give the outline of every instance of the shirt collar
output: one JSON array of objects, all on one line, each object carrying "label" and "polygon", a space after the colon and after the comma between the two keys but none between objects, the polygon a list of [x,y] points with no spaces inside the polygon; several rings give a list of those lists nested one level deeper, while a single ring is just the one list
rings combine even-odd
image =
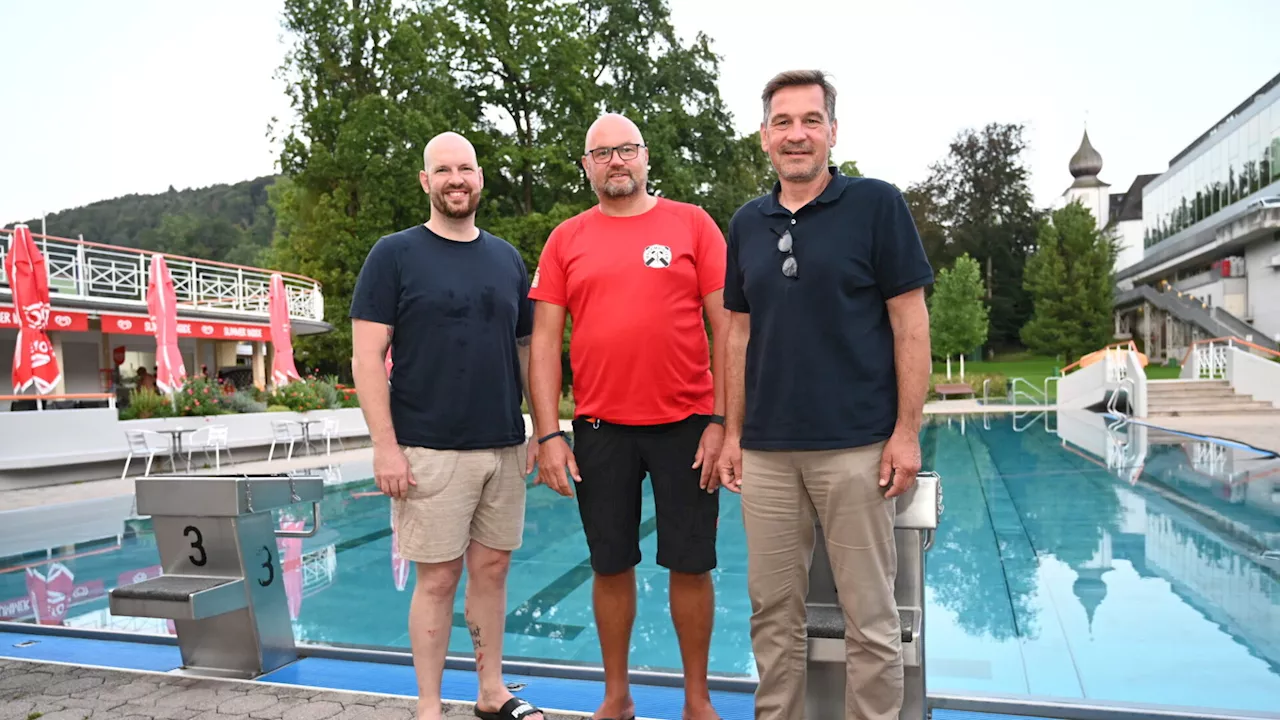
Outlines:
[{"label": "shirt collar", "polygon": [[[825,204],[833,202],[839,198],[849,183],[850,178],[841,174],[837,166],[828,166],[827,170],[831,177],[830,181],[819,196],[806,205]],[[780,181],[775,181],[773,189],[765,199],[761,209],[765,215],[791,215],[792,213],[780,204],[779,200],[781,189]]]}]

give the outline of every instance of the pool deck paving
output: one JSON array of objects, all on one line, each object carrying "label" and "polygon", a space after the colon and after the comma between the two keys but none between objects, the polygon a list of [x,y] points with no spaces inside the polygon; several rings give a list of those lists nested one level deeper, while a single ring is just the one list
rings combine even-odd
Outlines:
[{"label": "pool deck paving", "polygon": [[[0,720],[280,720],[414,720],[417,699],[397,696],[347,692],[246,681],[196,678],[181,675],[4,659],[0,659]],[[472,703],[446,702],[444,718],[475,718]],[[557,711],[544,711],[545,720],[580,720],[590,715]]]}]

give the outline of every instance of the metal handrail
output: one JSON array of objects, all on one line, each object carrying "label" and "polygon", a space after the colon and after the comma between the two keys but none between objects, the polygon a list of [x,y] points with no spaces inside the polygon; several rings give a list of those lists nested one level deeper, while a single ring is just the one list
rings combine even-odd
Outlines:
[{"label": "metal handrail", "polygon": [[1025,397],[1034,404],[1038,404],[1033,396],[1024,391],[1018,389],[1019,382],[1024,385],[1033,392],[1040,394],[1047,406],[1047,397],[1040,388],[1037,388],[1028,381],[1021,377],[1015,377],[1010,380],[1009,391],[1013,401],[1012,404],[1016,406],[1018,396],[1021,395]]},{"label": "metal handrail", "polygon": [[1127,388],[1126,393],[1129,400],[1132,400],[1134,389],[1134,383],[1132,378],[1126,377],[1118,382],[1116,389],[1108,400],[1107,407],[1108,412],[1112,414],[1127,418],[1127,415],[1118,411],[1118,399],[1121,389]]},{"label": "metal handrail", "polygon": [[1060,376],[1054,376],[1046,377],[1043,383],[1043,392],[1046,404],[1049,404],[1049,384],[1051,381],[1055,382],[1059,381],[1063,378]]},{"label": "metal handrail", "polygon": [[989,393],[990,377],[984,378],[983,385],[983,404],[985,405],[989,403]]},{"label": "metal handrail", "polygon": [[[1046,414],[1044,410],[1034,410],[1021,413],[1015,410],[1012,415],[1012,429],[1016,432],[1021,433],[1028,429]],[[1021,427],[1017,426],[1020,418],[1028,418],[1032,418],[1026,424]]]}]

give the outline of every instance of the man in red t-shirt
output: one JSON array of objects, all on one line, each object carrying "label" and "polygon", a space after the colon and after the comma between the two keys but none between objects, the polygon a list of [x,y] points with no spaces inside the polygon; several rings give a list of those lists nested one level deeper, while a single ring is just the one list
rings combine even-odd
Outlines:
[{"label": "man in red t-shirt", "polygon": [[720,229],[702,208],[653,196],[646,191],[648,152],[637,126],[620,115],[604,115],[589,128],[582,163],[600,204],[560,224],[548,237],[528,297],[535,301],[530,370],[531,397],[537,428],[556,428],[561,384],[561,350],[566,314],[572,317],[571,356],[575,409],[573,450],[561,431],[539,437],[538,481],[567,496],[573,492],[565,470],[572,476],[595,575],[593,598],[606,678],[605,697],[594,717],[627,720],[636,716],[628,685],[628,654],[636,600],[634,566],[640,562],[641,485],[646,473],[651,477],[657,520],[657,563],[670,571],[670,608],[685,662],[685,720],[716,718],[707,689],[707,662],[715,602],[710,572],[714,568],[719,478],[714,469],[723,440],[722,352],[710,353],[703,312],[716,338],[726,331],[727,315],[722,303],[726,246]]}]

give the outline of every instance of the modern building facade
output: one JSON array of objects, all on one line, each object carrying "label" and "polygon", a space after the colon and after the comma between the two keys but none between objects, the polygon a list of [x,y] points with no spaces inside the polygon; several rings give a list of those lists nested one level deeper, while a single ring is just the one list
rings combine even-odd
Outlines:
[{"label": "modern building facade", "polygon": [[1117,263],[1116,329],[1118,338],[1133,338],[1152,360],[1182,359],[1186,349],[1195,340],[1232,336],[1274,349],[1280,339],[1280,78],[1278,74],[1170,160],[1168,169],[1142,185],[1140,206],[1142,258],[1133,263]]}]

